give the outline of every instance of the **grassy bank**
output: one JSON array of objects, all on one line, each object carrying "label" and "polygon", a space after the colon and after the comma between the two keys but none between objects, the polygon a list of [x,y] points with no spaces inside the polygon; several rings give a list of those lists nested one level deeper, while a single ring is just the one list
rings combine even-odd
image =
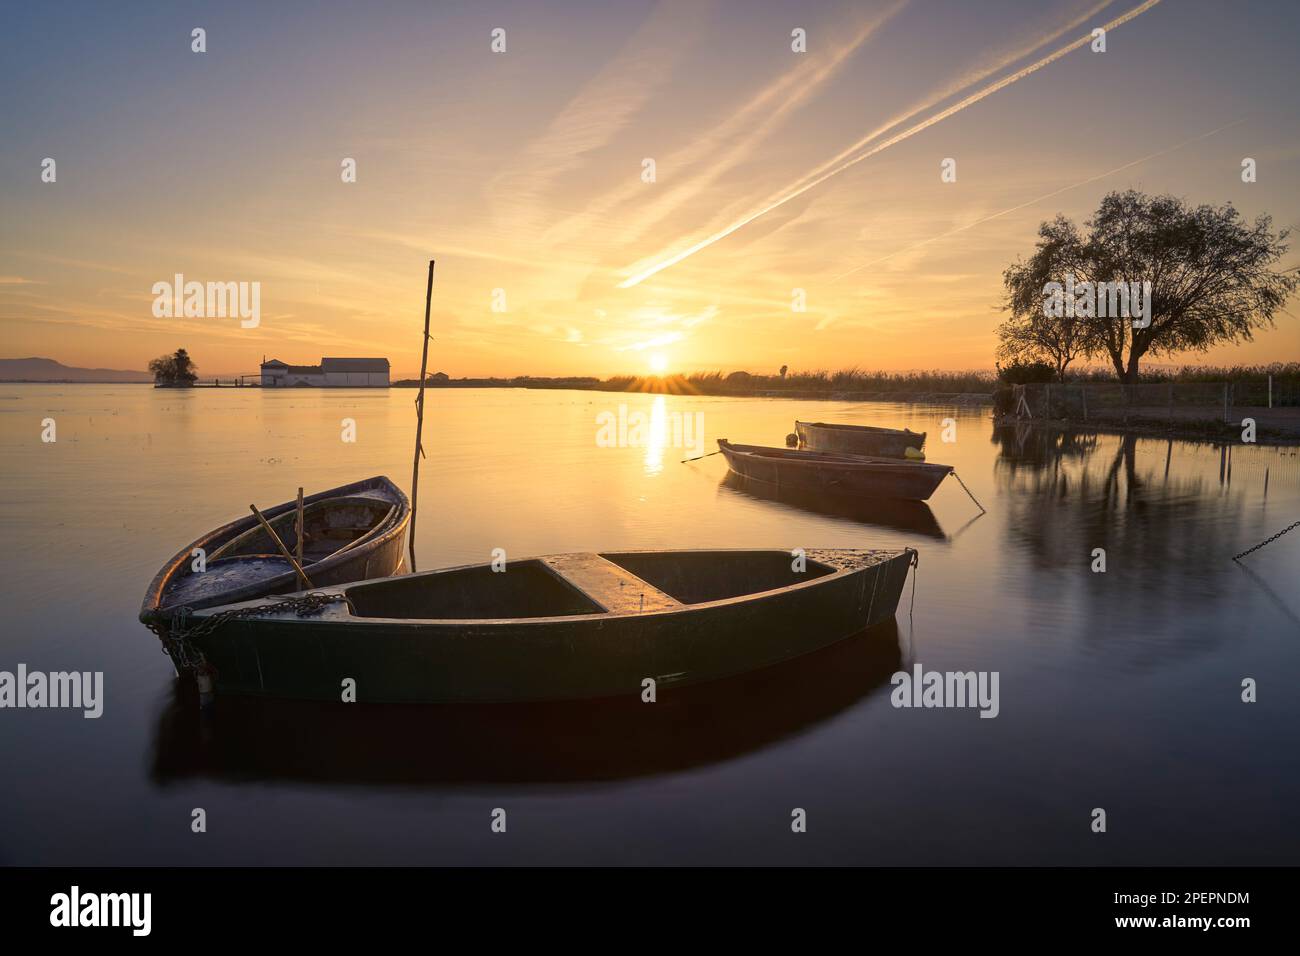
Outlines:
[{"label": "grassy bank", "polygon": [[[645,392],[675,394],[804,398],[873,397],[882,399],[917,400],[915,396],[991,396],[996,380],[992,372],[867,372],[855,368],[833,372],[825,370],[768,375],[760,375],[742,371],[727,373],[719,371],[660,376],[617,376],[605,379],[590,377],[441,378],[431,376],[427,387],[577,389],[612,392]],[[418,378],[395,382],[394,387],[418,387]]]}]

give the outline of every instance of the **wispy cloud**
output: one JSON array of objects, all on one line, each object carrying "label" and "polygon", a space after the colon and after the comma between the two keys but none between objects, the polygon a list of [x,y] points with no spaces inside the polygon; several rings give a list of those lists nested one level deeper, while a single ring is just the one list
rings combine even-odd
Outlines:
[{"label": "wispy cloud", "polygon": [[[662,168],[673,172],[674,184],[661,188],[647,204],[645,184],[633,179],[595,199],[581,212],[566,219],[542,236],[545,243],[556,244],[587,235],[592,228],[605,225],[618,232],[613,241],[630,242],[683,206],[695,200],[727,172],[750,161],[763,142],[798,109],[816,96],[864,44],[904,7],[909,0],[897,0],[855,27],[844,30],[847,39],[837,44],[832,39],[828,54],[813,59],[797,58],[795,65],[756,93],[717,124],[692,137],[686,145],[661,157]],[[612,211],[636,202],[634,213],[611,219]]]},{"label": "wispy cloud", "polygon": [[668,0],[659,4],[633,36],[551,121],[544,132],[521,150],[513,163],[488,186],[499,216],[508,220],[512,229],[535,233],[552,212],[547,206],[556,180],[585,162],[591,153],[610,142],[671,79],[674,66],[688,47],[684,41],[707,12],[708,5],[698,0]]},{"label": "wispy cloud", "polygon": [[[982,88],[939,112],[864,150],[859,150],[837,161],[832,160],[805,176],[800,184],[741,218],[680,250],[656,257],[650,264],[634,266],[619,288],[632,287],[663,270],[675,265],[859,163],[1038,71],[1091,42],[1093,38],[1089,33],[1022,68]],[[1128,22],[1157,4],[1161,0],[1145,0],[1145,2],[1105,24],[1104,29],[1110,31]]]}]

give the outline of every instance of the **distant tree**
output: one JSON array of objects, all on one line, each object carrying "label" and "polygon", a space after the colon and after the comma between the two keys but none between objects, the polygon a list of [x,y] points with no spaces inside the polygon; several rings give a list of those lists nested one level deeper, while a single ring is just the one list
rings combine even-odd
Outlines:
[{"label": "distant tree", "polygon": [[[1251,340],[1254,330],[1272,325],[1274,316],[1300,285],[1295,269],[1281,272],[1272,268],[1288,250],[1286,229],[1274,235],[1268,215],[1246,224],[1232,205],[1190,207],[1175,196],[1150,197],[1133,190],[1107,194],[1082,234],[1064,215],[1041,224],[1035,253],[1026,261],[1013,264],[1003,274],[1012,326],[1001,338],[1012,350],[1055,342],[1057,352],[1041,350],[1063,373],[1066,355],[1107,355],[1121,381],[1136,383],[1142,357],[1204,350],[1221,343]],[[1151,283],[1149,326],[1134,327],[1132,317],[1117,315],[1075,318],[1065,327],[1044,312],[1044,286],[1050,282],[1064,283],[1070,274],[1076,283]]]},{"label": "distant tree", "polygon": [[1005,366],[999,365],[997,375],[999,381],[1006,384],[1048,383],[1059,379],[1059,375],[1055,367],[1050,363],[1039,360],[1026,360],[1019,358],[1014,358]]},{"label": "distant tree", "polygon": [[1068,316],[1039,316],[1035,318],[1031,316],[1014,316],[1000,325],[997,331],[999,342],[997,349],[998,357],[1015,365],[1042,364],[1052,368],[1056,381],[1064,381],[1066,370],[1073,361],[1092,352],[1095,346],[1085,325],[1087,319]]},{"label": "distant tree", "polygon": [[788,365],[782,365],[779,372],[781,378],[783,381],[786,377],[788,369]]},{"label": "distant tree", "polygon": [[192,385],[198,378],[195,365],[184,348],[179,348],[174,354],[161,356],[149,362],[148,369],[155,375],[155,384],[172,385]]}]

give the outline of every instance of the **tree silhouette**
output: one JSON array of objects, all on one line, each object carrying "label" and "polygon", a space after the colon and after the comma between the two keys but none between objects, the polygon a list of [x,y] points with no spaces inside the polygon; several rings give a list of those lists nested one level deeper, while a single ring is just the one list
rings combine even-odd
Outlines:
[{"label": "tree silhouette", "polygon": [[155,384],[170,385],[192,385],[197,379],[196,367],[185,348],[179,348],[171,355],[164,355],[150,361],[148,367],[155,377]]},{"label": "tree silhouette", "polygon": [[[1296,270],[1276,271],[1271,267],[1287,252],[1288,229],[1274,235],[1268,215],[1247,224],[1232,205],[1191,207],[1173,195],[1150,197],[1134,190],[1106,195],[1083,233],[1064,215],[1041,224],[1035,253],[1026,261],[1018,261],[1005,271],[1006,308],[1013,315],[999,330],[1005,357],[1048,358],[1061,374],[1076,356],[1108,356],[1121,381],[1136,383],[1142,357],[1205,350],[1220,343],[1251,340],[1254,330],[1273,325],[1273,317],[1300,285]],[[1150,325],[1138,328],[1130,315],[1052,317],[1044,307],[1044,286],[1051,282],[1064,283],[1071,274],[1076,283],[1150,283]]]}]

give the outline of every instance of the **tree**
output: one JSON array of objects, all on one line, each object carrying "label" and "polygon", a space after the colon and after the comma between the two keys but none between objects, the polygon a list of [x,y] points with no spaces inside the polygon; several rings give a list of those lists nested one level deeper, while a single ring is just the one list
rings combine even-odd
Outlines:
[{"label": "tree", "polygon": [[[1232,205],[1190,207],[1175,196],[1150,197],[1134,190],[1106,195],[1083,233],[1063,215],[1041,225],[1035,253],[1025,262],[1018,261],[1005,271],[1006,307],[1013,315],[999,332],[1009,355],[1049,357],[1060,371],[1076,356],[1107,355],[1121,381],[1135,383],[1142,357],[1204,350],[1221,343],[1251,340],[1254,330],[1273,325],[1273,317],[1300,285],[1296,270],[1276,271],[1271,267],[1287,252],[1287,229],[1273,235],[1268,215],[1247,224]],[[1138,317],[1137,302],[1132,302],[1128,315],[1118,314],[1113,297],[1106,315],[1100,314],[1104,295],[1096,294],[1096,308],[1077,312],[1069,301],[1066,315],[1052,316],[1044,306],[1047,283],[1064,283],[1071,279],[1082,297],[1096,293],[1100,285],[1117,283],[1135,291],[1149,282],[1149,312]]]},{"label": "tree", "polygon": [[149,362],[148,369],[155,375],[155,384],[170,385],[192,385],[197,379],[196,367],[184,348],[179,348],[174,354],[161,356]]},{"label": "tree", "polygon": [[1042,364],[1051,369],[1056,381],[1064,381],[1066,370],[1073,361],[1090,353],[1092,347],[1082,319],[1076,317],[1039,315],[1039,316],[1014,316],[998,327],[999,341],[997,355],[1016,367]]},{"label": "tree", "polygon": [[788,371],[788,366],[783,364],[779,371],[780,377],[783,381],[785,379]]}]

